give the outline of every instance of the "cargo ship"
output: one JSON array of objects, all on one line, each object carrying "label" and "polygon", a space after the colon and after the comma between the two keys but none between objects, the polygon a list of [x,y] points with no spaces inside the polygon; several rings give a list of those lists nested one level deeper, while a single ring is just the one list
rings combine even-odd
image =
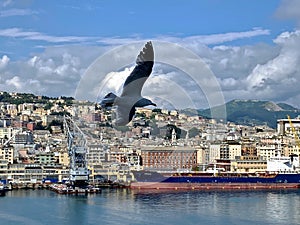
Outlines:
[{"label": "cargo ship", "polygon": [[279,156],[270,158],[267,162],[267,170],[263,172],[247,173],[243,173],[224,171],[217,168],[211,171],[195,172],[196,171],[184,172],[143,171],[145,170],[137,171],[132,171],[135,179],[135,181],[131,183],[130,187],[133,189],[146,189],[167,190],[171,189],[176,190],[209,190],[218,189],[223,190],[230,189],[228,190],[237,189],[277,189],[300,188],[300,181],[299,158],[295,155],[291,157],[283,157]]}]

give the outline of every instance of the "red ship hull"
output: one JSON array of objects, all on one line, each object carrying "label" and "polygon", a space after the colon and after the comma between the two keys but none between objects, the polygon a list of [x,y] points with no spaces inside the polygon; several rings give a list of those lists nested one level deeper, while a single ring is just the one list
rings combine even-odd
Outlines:
[{"label": "red ship hull", "polygon": [[295,189],[300,188],[300,184],[298,183],[178,183],[158,182],[135,182],[131,183],[130,188],[139,190],[141,189],[145,189],[168,190],[223,190],[230,189],[230,190],[234,189],[238,190],[241,189],[241,190],[245,189],[249,190],[264,189]]}]

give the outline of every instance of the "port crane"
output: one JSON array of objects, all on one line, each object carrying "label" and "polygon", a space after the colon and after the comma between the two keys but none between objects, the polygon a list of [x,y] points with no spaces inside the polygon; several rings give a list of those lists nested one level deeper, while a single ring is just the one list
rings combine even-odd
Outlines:
[{"label": "port crane", "polygon": [[72,186],[77,187],[83,187],[88,183],[89,179],[89,173],[86,156],[87,154],[87,145],[86,147],[87,141],[85,135],[78,126],[72,118],[68,116],[64,116],[64,122],[65,132],[67,136],[67,140],[68,152],[70,159],[70,172],[69,179]]},{"label": "port crane", "polygon": [[293,134],[295,139],[295,141],[299,150],[300,150],[300,142],[299,137],[293,124],[291,119],[289,115],[287,115],[288,120]]},{"label": "port crane", "polygon": [[4,142],[1,146],[1,147],[5,147],[10,143],[13,138],[15,138],[15,136],[21,132],[21,130],[17,130],[17,131],[13,133],[13,135]]}]

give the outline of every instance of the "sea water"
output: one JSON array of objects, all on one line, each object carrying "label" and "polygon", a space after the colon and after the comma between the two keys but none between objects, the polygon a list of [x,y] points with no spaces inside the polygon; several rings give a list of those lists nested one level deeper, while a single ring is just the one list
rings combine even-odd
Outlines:
[{"label": "sea water", "polygon": [[219,224],[226,225],[269,225],[267,224],[293,225],[300,224],[300,190],[241,191],[199,191],[177,192],[163,192],[141,193],[126,189],[103,189],[102,194],[95,194],[74,196],[60,195],[48,190],[16,190],[8,192],[6,196],[0,198],[0,224],[6,225],[11,224],[15,225],[24,224],[32,225],[63,224],[69,225],[102,224],[130,224],[135,225],[146,224],[161,225],[165,224],[180,225],[196,224],[207,225]]}]

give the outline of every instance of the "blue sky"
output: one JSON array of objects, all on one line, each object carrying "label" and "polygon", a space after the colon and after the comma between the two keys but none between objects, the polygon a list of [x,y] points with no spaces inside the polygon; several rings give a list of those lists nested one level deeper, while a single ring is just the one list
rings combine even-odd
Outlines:
[{"label": "blue sky", "polygon": [[[127,1],[105,0],[88,0],[84,1],[68,0],[1,0],[0,5],[0,89],[6,91],[31,92],[38,94],[57,96],[63,95],[74,96],[74,90],[88,67],[95,59],[113,47],[138,41],[153,40],[167,41],[181,45],[193,51],[207,63],[220,83],[226,101],[236,98],[270,100],[277,102],[285,102],[300,107],[300,96],[298,92],[299,88],[294,84],[300,80],[300,73],[297,67],[300,56],[295,50],[300,46],[300,35],[298,31],[300,16],[299,10],[300,4],[298,0],[225,0],[193,0],[187,1],[179,0]],[[165,68],[157,66],[154,73],[163,77],[167,75]],[[149,91],[149,95],[156,94]],[[279,86],[284,88],[278,91]]]},{"label": "blue sky", "polygon": [[[1,37],[1,51],[6,53],[13,57],[25,56],[36,48],[42,46],[58,44],[69,44],[73,43],[95,44],[103,38],[146,38],[150,39],[165,36],[187,37],[197,35],[206,35],[248,31],[256,28],[269,30],[270,35],[258,35],[251,38],[236,40],[229,44],[239,45],[262,41],[271,43],[273,38],[283,31],[293,29],[293,22],[276,18],[275,12],[281,1],[271,0],[261,1],[257,0],[249,1],[230,0],[226,1],[218,0],[164,1],[156,0],[145,3],[138,1],[95,0],[81,1],[67,1],[55,0],[37,1],[29,0],[22,1],[4,0],[2,4],[0,30],[19,29]],[[74,40],[64,39],[59,40],[59,37],[70,37],[74,37]],[[32,35],[26,36],[25,32],[32,32]],[[37,37],[42,34],[45,37]],[[25,40],[30,38],[36,40]]]}]

